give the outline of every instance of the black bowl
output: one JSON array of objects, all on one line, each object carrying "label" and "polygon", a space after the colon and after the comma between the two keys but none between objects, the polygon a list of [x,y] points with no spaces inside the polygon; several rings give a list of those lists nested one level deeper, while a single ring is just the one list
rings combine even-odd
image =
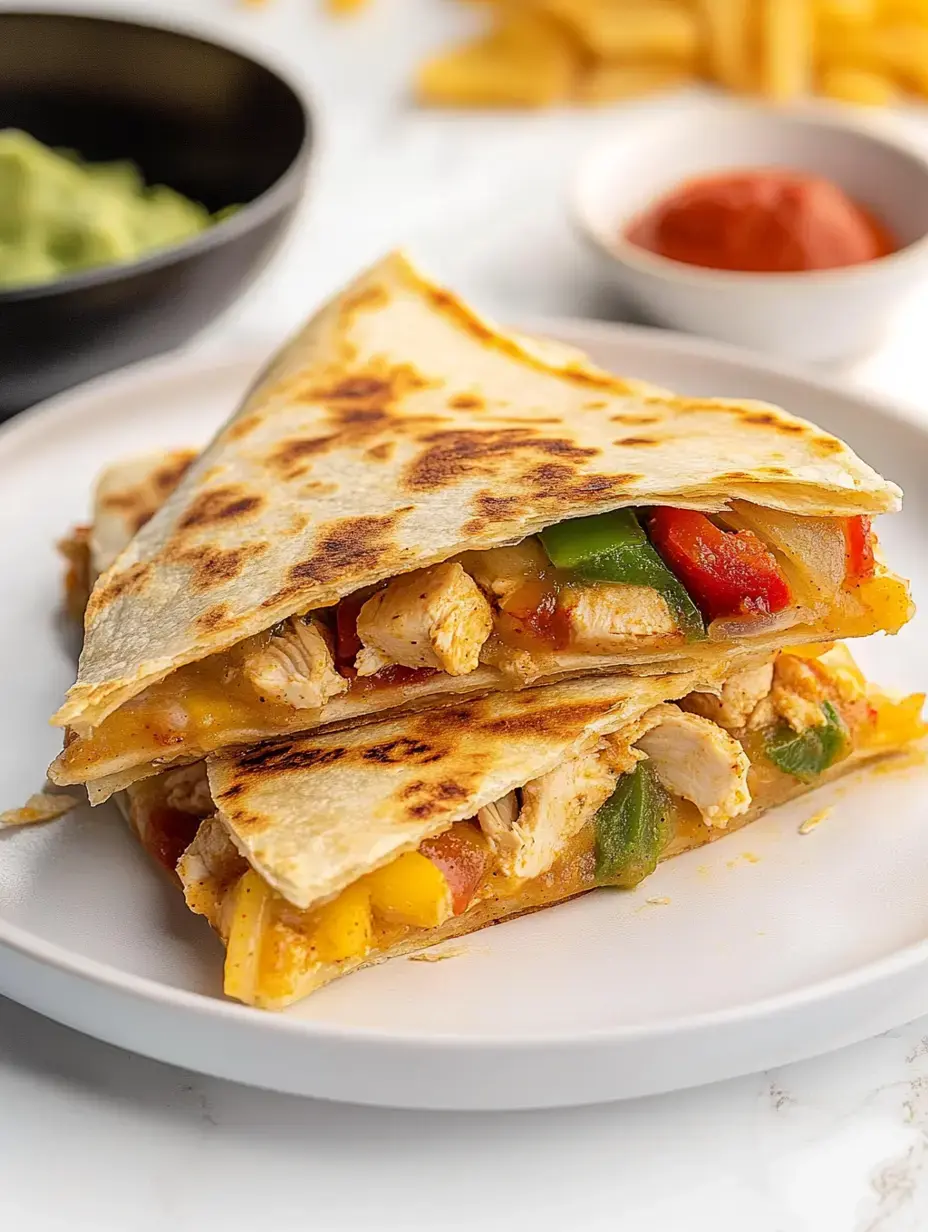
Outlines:
[{"label": "black bowl", "polygon": [[89,160],[132,159],[151,183],[164,183],[215,210],[233,203],[242,207],[216,226],[189,241],[130,264],[103,266],[52,283],[0,292],[0,418],[88,378],[183,343],[225,309],[260,270],[290,220],[303,189],[312,136],[308,109],[294,89],[268,68],[238,52],[185,33],[123,21],[64,14],[0,11],[0,128],[19,127],[48,145],[73,148]]}]

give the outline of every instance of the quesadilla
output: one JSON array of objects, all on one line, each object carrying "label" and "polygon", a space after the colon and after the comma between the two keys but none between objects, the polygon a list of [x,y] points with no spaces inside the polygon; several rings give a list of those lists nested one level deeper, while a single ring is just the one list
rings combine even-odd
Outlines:
[{"label": "quesadilla", "polygon": [[733,832],[772,807],[855,768],[898,751],[925,735],[921,694],[897,700],[868,684],[844,646],[795,649],[744,663],[725,678],[678,673],[659,676],[586,678],[459,702],[446,708],[380,720],[347,731],[315,733],[254,747],[167,772],[130,787],[125,805],[147,849],[180,877],[189,908],[207,918],[226,946],[224,991],[236,999],[265,1008],[282,1008],[340,975],[605,886],[634,887],[664,859]]},{"label": "quesadilla", "polygon": [[238,410],[96,584],[88,604],[79,677],[53,721],[67,728],[66,747],[49,772],[57,784],[88,783],[92,801],[167,765],[188,763],[225,747],[489,692],[604,671],[656,674],[712,667],[741,646],[763,654],[788,644],[897,630],[913,612],[907,589],[879,560],[869,518],[899,507],[900,494],[835,437],[776,408],[753,402],[679,397],[611,375],[571,351],[504,333],[393,254],[322,309],[262,374]]}]

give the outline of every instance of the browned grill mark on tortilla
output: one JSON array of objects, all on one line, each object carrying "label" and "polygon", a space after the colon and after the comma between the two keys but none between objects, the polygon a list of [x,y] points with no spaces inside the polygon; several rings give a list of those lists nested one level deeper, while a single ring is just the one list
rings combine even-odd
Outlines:
[{"label": "browned grill mark on tortilla", "polygon": [[180,547],[172,540],[166,544],[162,557],[164,563],[186,565],[192,570],[190,585],[196,591],[206,591],[232,580],[241,574],[247,565],[265,553],[269,545],[265,542],[250,542],[227,550],[215,544],[207,544],[186,548]]},{"label": "browned grill mark on tortilla", "polygon": [[149,478],[136,486],[103,495],[100,500],[101,508],[125,515],[127,521],[135,534],[148,522],[166,498],[176,487],[196,456],[193,451],[178,451],[178,455],[154,471]]},{"label": "browned grill mark on tortilla", "polygon": [[585,402],[583,405],[583,410],[601,410],[606,408],[608,404],[607,402],[599,400]]},{"label": "browned grill mark on tortilla", "polygon": [[117,599],[141,593],[144,589],[152,571],[152,562],[137,562],[121,572],[104,577],[103,585],[99,585],[93,590],[87,605],[86,616],[89,621]]},{"label": "browned grill mark on tortilla", "polygon": [[352,318],[359,313],[385,308],[390,302],[389,292],[383,284],[375,283],[345,297],[340,306],[340,317],[343,328],[349,326]]},{"label": "browned grill mark on tortilla", "polygon": [[616,415],[610,417],[609,422],[618,423],[630,426],[639,427],[652,426],[662,422],[661,416],[633,413],[624,413]]},{"label": "browned grill mark on tortilla", "polygon": [[[258,779],[264,775],[309,769],[314,767],[332,765],[349,755],[350,750],[340,745],[328,747],[302,743],[287,742],[264,744],[240,754],[234,759],[234,772],[239,778],[239,783],[234,783],[221,795],[220,800],[228,798],[233,792],[237,795],[247,787],[248,779]],[[243,780],[246,787],[240,785]]]},{"label": "browned grill mark on tortilla", "polygon": [[581,447],[566,438],[539,435],[530,427],[485,430],[467,429],[432,432],[419,437],[425,447],[409,466],[405,478],[406,486],[417,491],[435,490],[454,484],[457,480],[472,475],[505,475],[513,458],[526,454],[562,458],[578,464],[598,455],[600,450],[594,447]]},{"label": "browned grill mark on tortilla", "polygon": [[197,455],[194,450],[180,452],[176,458],[160,467],[152,474],[151,481],[156,490],[164,497],[173,492]]},{"label": "browned grill mark on tortilla", "polygon": [[812,437],[810,444],[816,452],[824,456],[837,453],[842,452],[844,448],[843,444],[835,438],[827,436]]},{"label": "browned grill mark on tortilla", "polygon": [[461,393],[450,397],[448,404],[452,409],[465,410],[476,410],[485,408],[485,402],[481,397],[475,394],[465,393]]},{"label": "browned grill mark on tortilla", "polygon": [[253,516],[260,510],[264,503],[264,498],[237,485],[226,485],[221,487],[201,492],[194,500],[178,523],[178,530],[182,531],[206,526],[219,525]]},{"label": "browned grill mark on tortilla", "polygon": [[[603,708],[601,704],[580,702],[521,713],[516,712],[502,716],[475,720],[475,728],[492,735],[519,736],[542,736],[551,739],[559,730],[570,731],[602,716]],[[528,699],[529,705],[533,699]]]},{"label": "browned grill mark on tortilla", "polygon": [[449,807],[467,798],[470,790],[458,781],[446,780],[441,782],[431,783],[424,781],[412,784],[403,793],[405,811],[411,816],[420,819],[425,819],[436,814],[447,812]]},{"label": "browned grill mark on tortilla", "polygon": [[224,435],[227,441],[237,441],[248,435],[263,424],[265,418],[258,412],[252,412],[235,421],[229,426]]},{"label": "browned grill mark on tortilla", "polygon": [[396,445],[395,441],[384,441],[377,445],[372,447],[366,451],[364,456],[367,460],[378,461],[387,461],[391,458],[395,451]]},{"label": "browned grill mark on tortilla", "polygon": [[[390,365],[373,361],[366,370],[334,376],[327,382],[300,383],[289,392],[294,401],[322,405],[327,423],[321,431],[305,437],[292,437],[277,443],[264,460],[271,471],[289,480],[305,474],[313,457],[337,449],[348,449],[378,437],[390,436],[390,440],[371,445],[371,451],[378,447],[386,450],[380,457],[389,457],[393,447],[393,437],[405,429],[410,416],[403,414],[403,402],[412,393],[439,385],[439,381],[428,377],[409,364]],[[414,419],[419,425],[434,426],[444,422],[441,416],[425,415]]]},{"label": "browned grill mark on tortilla", "polygon": [[634,447],[646,447],[659,445],[661,442],[657,439],[653,437],[640,436],[636,437],[632,436],[614,441],[615,445]]},{"label": "browned grill mark on tortilla", "polygon": [[402,763],[423,765],[442,760],[447,754],[447,748],[437,748],[426,740],[411,737],[402,737],[360,750],[360,759],[366,762],[377,764],[398,764]]},{"label": "browned grill mark on tortilla", "polygon": [[522,503],[518,497],[497,496],[486,489],[475,494],[471,504],[476,514],[490,520],[503,519],[510,517],[517,513]]},{"label": "browned grill mark on tortilla", "polygon": [[309,557],[291,567],[288,573],[289,583],[302,585],[312,582],[326,584],[337,580],[348,570],[376,570],[384,559],[396,555],[397,549],[394,532],[398,521],[409,512],[410,506],[382,516],[372,515],[337,520],[324,525]]},{"label": "browned grill mark on tortilla", "polygon": [[747,411],[741,413],[742,421],[748,424],[773,428],[778,431],[788,434],[799,435],[808,430],[804,424],[785,421],[782,417],[773,411]]},{"label": "browned grill mark on tortilla", "polygon": [[207,609],[196,619],[195,624],[199,631],[206,634],[214,632],[229,623],[230,611],[228,604],[220,603]]}]

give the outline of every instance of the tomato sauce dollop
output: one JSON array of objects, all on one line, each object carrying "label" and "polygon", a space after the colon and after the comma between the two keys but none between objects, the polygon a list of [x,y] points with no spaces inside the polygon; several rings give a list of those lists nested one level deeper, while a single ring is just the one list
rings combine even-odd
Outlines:
[{"label": "tomato sauce dollop", "polygon": [[776,169],[759,169],[709,176],[684,182],[631,222],[624,237],[639,247],[678,262],[718,270],[758,273],[798,272],[846,267],[883,257],[897,250],[898,244],[883,223],[830,180],[805,173]]}]

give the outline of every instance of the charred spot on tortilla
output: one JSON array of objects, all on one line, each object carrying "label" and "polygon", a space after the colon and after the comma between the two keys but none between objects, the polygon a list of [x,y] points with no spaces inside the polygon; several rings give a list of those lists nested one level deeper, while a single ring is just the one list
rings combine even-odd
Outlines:
[{"label": "charred spot on tortilla", "polygon": [[[247,751],[234,758],[236,772],[244,778],[259,778],[262,774],[301,770],[334,764],[348,755],[350,750],[342,746],[326,747],[304,743],[288,742],[284,743],[268,743]],[[223,793],[223,799],[229,795],[230,788]]]},{"label": "charred spot on tortilla", "polygon": [[632,447],[640,447],[657,446],[662,442],[653,437],[639,436],[637,437],[633,436],[617,440],[614,444],[618,445]]},{"label": "charred spot on tortilla", "polygon": [[152,477],[152,482],[157,491],[165,496],[174,491],[197,455],[195,451],[189,450],[179,451],[175,461],[166,464],[155,471]]},{"label": "charred spot on tortilla", "polygon": [[371,515],[337,520],[325,526],[311,556],[291,567],[287,575],[291,583],[319,582],[324,583],[336,581],[346,568],[360,566],[366,569],[376,569],[383,559],[397,550],[393,533],[400,518],[409,512],[410,506],[388,515]]},{"label": "charred spot on tortilla", "polygon": [[578,498],[602,495],[606,493],[623,494],[636,484],[642,482],[644,477],[638,474],[628,473],[614,475],[594,473],[571,479],[560,495]]},{"label": "charred spot on tortilla", "polygon": [[402,793],[405,811],[411,816],[422,819],[448,810],[449,807],[467,798],[470,792],[463,784],[452,780],[447,780],[442,782],[432,783],[421,781],[410,784]]},{"label": "charred spot on tortilla", "polygon": [[233,485],[227,485],[201,492],[194,500],[178,524],[178,530],[189,530],[205,526],[220,525],[255,515],[263,506],[265,498]]},{"label": "charred spot on tortilla", "polygon": [[230,610],[226,603],[221,603],[208,609],[199,616],[195,622],[196,626],[202,633],[207,634],[214,632],[229,622]]},{"label": "charred spot on tortilla", "polygon": [[395,451],[396,445],[394,441],[386,441],[372,447],[365,452],[365,459],[375,461],[388,461],[392,456]]},{"label": "charred spot on tortilla", "polygon": [[450,408],[461,410],[473,410],[484,409],[486,404],[482,398],[475,394],[461,393],[450,398],[448,404]]},{"label": "charred spot on tortilla", "polygon": [[477,514],[491,521],[510,517],[518,513],[521,503],[518,497],[498,497],[488,490],[482,490],[473,497],[471,504]]},{"label": "charred spot on tortilla", "polygon": [[290,480],[298,478],[307,472],[306,460],[329,449],[337,439],[334,435],[285,439],[268,454],[265,460],[267,467],[284,479]]},{"label": "charred spot on tortilla", "polygon": [[103,583],[94,589],[88,601],[86,612],[88,620],[121,597],[142,593],[152,572],[152,562],[137,562],[121,572],[104,576]]},{"label": "charred spot on tortilla", "polygon": [[390,303],[390,296],[386,287],[382,284],[374,283],[353,294],[346,296],[340,307],[339,313],[342,327],[347,328],[355,315],[362,312],[379,310],[384,308]]},{"label": "charred spot on tortilla", "polygon": [[361,750],[360,757],[366,762],[378,764],[397,764],[405,762],[416,764],[429,764],[440,760],[446,756],[446,750],[437,749],[426,741],[408,737],[401,737],[390,741]]},{"label": "charred spot on tortilla", "polygon": [[165,545],[163,556],[164,563],[187,565],[192,571],[190,586],[197,591],[205,591],[228,582],[239,576],[247,565],[265,553],[268,548],[267,542],[250,542],[234,548],[224,549],[217,545],[209,544],[186,548],[181,548],[172,540]]},{"label": "charred spot on tortilla", "polygon": [[[633,413],[623,413],[611,416],[610,415],[609,422],[637,426],[652,426],[662,422],[661,416]],[[620,441],[618,443],[624,443]]]},{"label": "charred spot on tortilla", "polygon": [[238,419],[228,427],[223,435],[226,441],[238,441],[260,427],[265,421],[261,413],[253,412]]},{"label": "charred spot on tortilla", "polygon": [[540,436],[530,427],[487,430],[465,429],[427,433],[419,438],[426,448],[411,462],[406,475],[406,486],[417,491],[433,490],[452,485],[457,481],[471,475],[502,475],[508,473],[510,459],[525,452],[564,458],[577,463],[585,461],[597,455],[601,451],[594,447],[582,447],[565,438]]},{"label": "charred spot on tortilla", "polygon": [[843,451],[845,447],[840,440],[829,436],[812,437],[810,444],[817,453],[824,455],[839,453]]},{"label": "charred spot on tortilla", "polygon": [[763,427],[771,427],[778,431],[795,435],[803,434],[806,430],[806,425],[787,421],[774,411],[762,411],[753,411],[741,412],[742,422]]}]

